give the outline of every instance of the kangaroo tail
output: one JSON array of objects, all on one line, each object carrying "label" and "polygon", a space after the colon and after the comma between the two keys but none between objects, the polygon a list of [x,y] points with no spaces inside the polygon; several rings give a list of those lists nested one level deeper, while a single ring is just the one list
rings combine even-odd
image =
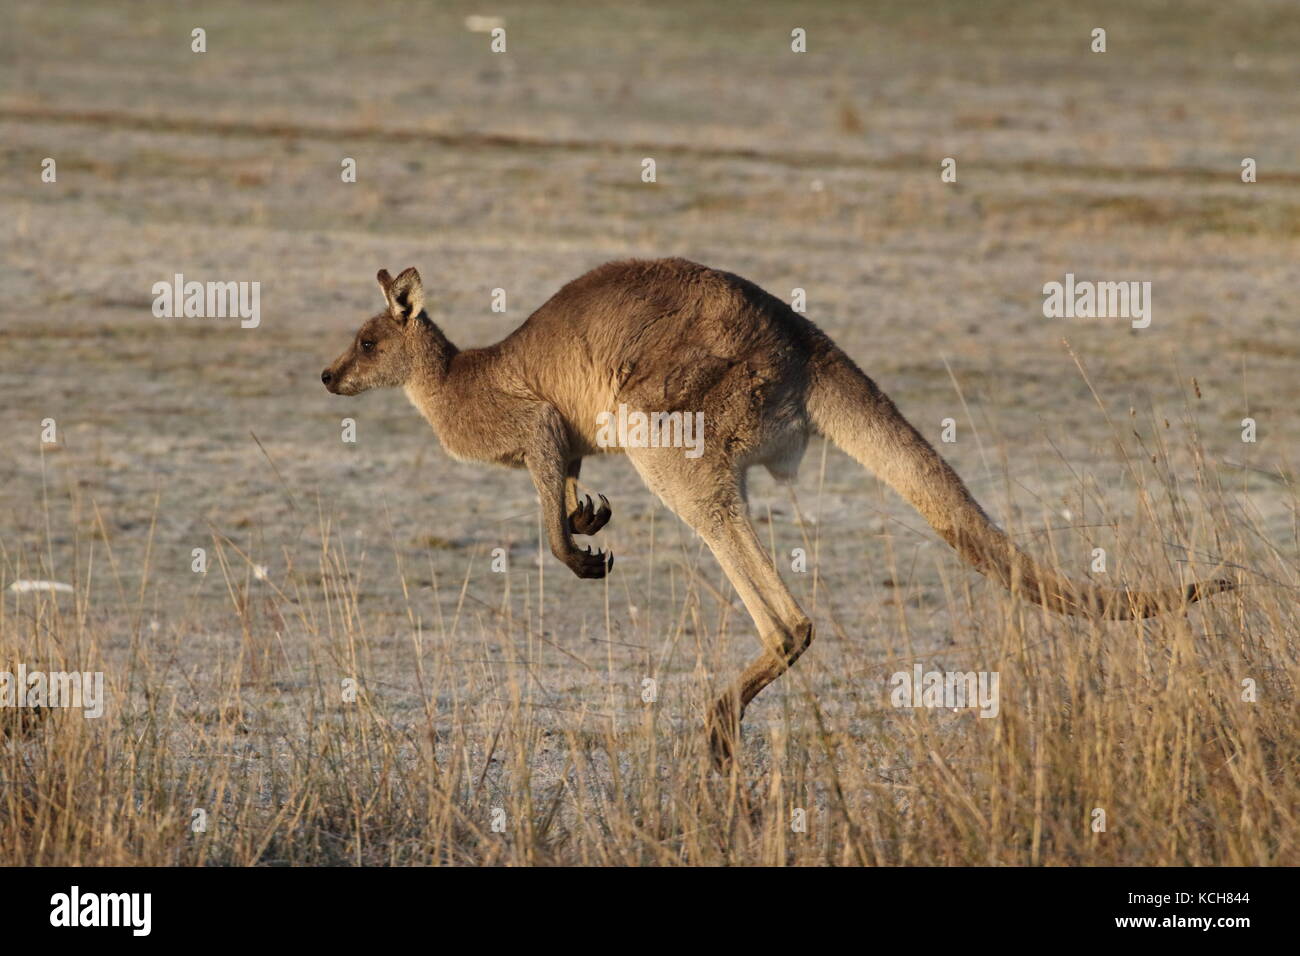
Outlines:
[{"label": "kangaroo tail", "polygon": [[900,413],[893,402],[846,356],[836,348],[834,355],[815,370],[808,398],[808,408],[815,428],[904,497],[959,554],[978,571],[999,581],[1004,587],[1058,613],[1113,619],[1146,618],[1234,588],[1235,582],[1220,579],[1152,591],[1109,590],[1073,582],[1038,563],[1018,548],[987,516],[953,469]]}]

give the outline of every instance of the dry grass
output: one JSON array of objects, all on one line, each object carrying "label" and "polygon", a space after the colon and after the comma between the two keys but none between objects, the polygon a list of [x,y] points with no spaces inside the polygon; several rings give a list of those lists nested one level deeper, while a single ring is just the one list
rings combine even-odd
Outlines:
[{"label": "dry grass", "polygon": [[[1249,587],[1181,614],[1149,622],[1105,624],[1056,618],[996,590],[950,561],[941,576],[942,605],[925,612],[961,622],[959,639],[936,651],[874,662],[856,715],[810,681],[803,665],[792,672],[783,715],[747,724],[743,768],[726,779],[710,771],[697,715],[716,687],[704,668],[653,703],[640,702],[637,678],[609,673],[617,719],[585,699],[540,696],[533,665],[544,643],[545,582],[520,603],[506,574],[489,627],[475,636],[462,615],[469,580],[435,582],[460,594],[456,617],[425,629],[417,610],[420,572],[403,571],[399,615],[378,632],[346,537],[322,518],[319,564],[262,582],[235,543],[215,535],[211,570],[229,594],[228,651],[184,673],[165,642],[148,641],[150,609],[175,597],[156,594],[145,568],[139,590],[119,589],[120,608],[108,610],[85,598],[11,597],[0,620],[0,658],[50,670],[103,669],[116,705],[99,721],[60,711],[25,725],[0,747],[0,864],[20,864],[988,864],[1296,864],[1300,785],[1294,700],[1299,667],[1295,561],[1275,548],[1192,447],[1195,483],[1174,487],[1167,447],[1129,440],[1129,467],[1144,514],[1115,524],[1131,586],[1159,586],[1178,573],[1163,542],[1182,542],[1182,559],[1204,572],[1220,561]],[[890,707],[884,680],[916,662],[930,669],[999,671],[1002,712],[993,719]],[[703,625],[700,654],[724,639],[732,603],[687,558],[674,604],[663,609],[678,642],[692,620]],[[110,534],[77,539],[75,568],[3,566],[4,579],[71,572],[80,594],[94,577],[116,575]],[[396,655],[423,712],[395,709],[373,662]],[[905,645],[921,600],[905,591],[890,611]],[[465,670],[452,669],[433,639],[459,633],[458,653],[484,659]],[[110,647],[97,621],[131,619],[134,638]],[[554,730],[538,721],[537,710],[547,706],[571,711]],[[45,516],[53,529],[72,512],[54,499]],[[356,702],[344,701],[341,674],[358,681]],[[794,809],[807,810],[807,832],[792,832]],[[562,771],[544,780],[535,768],[557,760]],[[190,829],[196,807],[207,812],[205,832]],[[1105,811],[1105,833],[1091,828],[1097,807]],[[1257,685],[1256,701],[1242,700],[1247,677]],[[855,624],[822,616],[823,630]],[[909,577],[894,561],[890,585]],[[650,564],[674,563],[672,554],[653,554]],[[569,653],[574,670],[593,665]],[[644,673],[663,680],[652,659]]]}]

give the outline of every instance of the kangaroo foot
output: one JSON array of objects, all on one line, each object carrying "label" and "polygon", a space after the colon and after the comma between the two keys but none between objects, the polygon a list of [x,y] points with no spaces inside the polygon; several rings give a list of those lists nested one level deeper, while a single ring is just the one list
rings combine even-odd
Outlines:
[{"label": "kangaroo foot", "polygon": [[736,700],[731,694],[725,694],[715,702],[710,711],[707,723],[709,746],[715,770],[722,774],[729,773],[733,765],[735,752],[740,740],[740,716],[736,712]]},{"label": "kangaroo foot", "polygon": [[583,500],[578,506],[568,517],[569,528],[572,534],[594,535],[607,524],[613,514],[608,501],[603,494],[599,496],[602,505],[597,510],[590,496],[584,496]]}]

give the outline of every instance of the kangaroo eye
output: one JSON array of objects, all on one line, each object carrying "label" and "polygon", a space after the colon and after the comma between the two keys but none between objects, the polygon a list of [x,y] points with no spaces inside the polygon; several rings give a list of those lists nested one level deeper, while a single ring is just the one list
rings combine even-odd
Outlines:
[{"label": "kangaroo eye", "polygon": [[372,352],[375,346],[375,342],[371,340],[363,340],[361,343],[361,347],[364,352]]}]

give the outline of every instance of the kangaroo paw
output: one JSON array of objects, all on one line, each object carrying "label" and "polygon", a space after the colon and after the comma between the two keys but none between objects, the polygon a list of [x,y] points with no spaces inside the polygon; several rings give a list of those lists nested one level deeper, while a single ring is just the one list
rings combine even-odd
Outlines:
[{"label": "kangaroo paw", "polygon": [[613,566],[614,558],[612,553],[598,550],[593,552],[590,547],[586,549],[579,549],[575,547],[565,558],[565,563],[579,578],[590,579],[604,578]]},{"label": "kangaroo paw", "polygon": [[597,509],[590,496],[585,496],[578,506],[568,517],[569,528],[572,534],[593,535],[606,525],[612,516],[612,512],[608,501],[604,495],[600,495],[601,506]]}]

